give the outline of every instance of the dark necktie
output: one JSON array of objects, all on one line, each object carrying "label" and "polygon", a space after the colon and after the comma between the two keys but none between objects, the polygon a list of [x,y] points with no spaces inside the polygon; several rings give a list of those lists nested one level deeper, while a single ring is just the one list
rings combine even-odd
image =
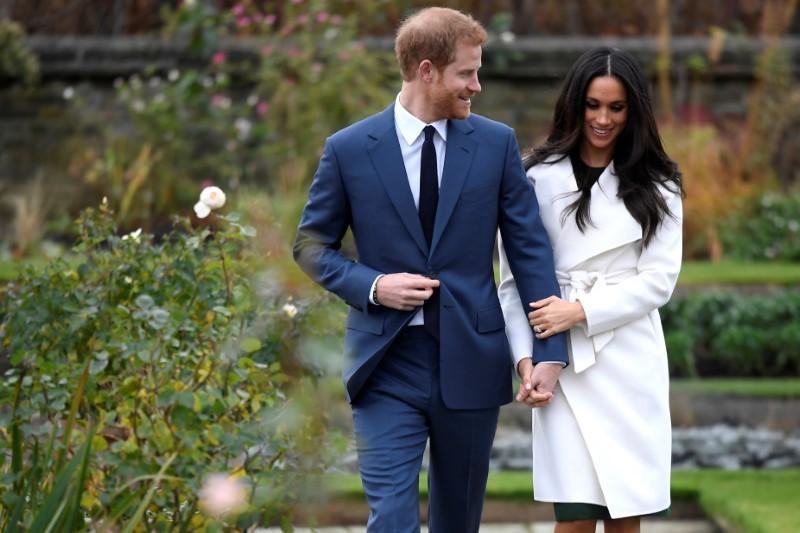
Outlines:
[{"label": "dark necktie", "polygon": [[[433,137],[435,130],[433,126],[428,125],[423,129],[425,137],[421,152],[420,185],[419,206],[418,211],[424,234],[430,250],[434,227],[439,194],[439,187],[436,152],[433,141]],[[423,307],[424,325],[426,330],[438,340],[439,336],[439,290],[435,289],[432,296],[425,303]]]}]

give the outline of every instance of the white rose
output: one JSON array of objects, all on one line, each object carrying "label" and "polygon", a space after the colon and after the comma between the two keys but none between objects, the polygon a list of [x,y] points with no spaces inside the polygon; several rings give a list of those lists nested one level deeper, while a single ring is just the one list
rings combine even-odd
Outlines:
[{"label": "white rose", "polygon": [[282,308],[288,317],[293,318],[295,317],[298,312],[298,310],[296,306],[292,304],[288,303],[287,303]]},{"label": "white rose", "polygon": [[213,186],[209,186],[202,190],[199,200],[210,209],[213,210],[223,207],[226,201],[226,197],[223,191],[219,187]]},{"label": "white rose", "polygon": [[199,200],[194,206],[194,210],[197,217],[202,219],[207,217],[210,214],[211,210],[206,204]]},{"label": "white rose", "polygon": [[141,228],[138,229],[128,234],[123,236],[122,241],[130,239],[134,241],[138,242],[142,232]]},{"label": "white rose", "polygon": [[248,120],[244,118],[239,118],[234,122],[234,126],[237,131],[238,137],[240,140],[244,140],[248,137],[252,127],[252,123]]}]

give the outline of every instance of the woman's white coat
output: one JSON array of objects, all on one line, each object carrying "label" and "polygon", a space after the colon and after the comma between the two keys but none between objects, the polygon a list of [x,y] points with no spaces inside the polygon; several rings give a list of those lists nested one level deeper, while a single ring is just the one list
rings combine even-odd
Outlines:
[{"label": "woman's white coat", "polygon": [[[533,412],[534,495],[540,501],[593,503],[607,506],[613,518],[647,514],[660,511],[670,506],[671,428],[669,410],[667,353],[657,308],[667,302],[675,286],[681,263],[681,233],[682,207],[680,195],[662,188],[662,193],[673,216],[666,216],[648,246],[642,248],[642,229],[617,196],[618,181],[611,163],[592,188],[590,214],[592,222],[582,233],[576,224],[574,213],[562,218],[563,209],[575,200],[577,187],[569,157],[552,164],[539,164],[527,172],[536,190],[542,219],[553,246],[556,269],[563,299],[582,302],[587,321],[569,330],[570,364],[562,371],[552,404]],[[531,356],[532,332],[526,314],[530,307],[520,299],[500,242],[501,283],[498,290],[514,361]]]}]

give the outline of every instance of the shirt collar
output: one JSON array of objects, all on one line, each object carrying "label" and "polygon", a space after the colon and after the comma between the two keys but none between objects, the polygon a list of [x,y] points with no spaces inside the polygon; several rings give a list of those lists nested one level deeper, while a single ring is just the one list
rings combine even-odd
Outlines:
[{"label": "shirt collar", "polygon": [[[394,113],[395,123],[401,135],[408,145],[412,145],[419,137],[427,124],[416,117],[403,107],[400,101],[398,93],[395,104]],[[430,123],[445,142],[447,138],[447,119],[441,119],[434,122]]]}]

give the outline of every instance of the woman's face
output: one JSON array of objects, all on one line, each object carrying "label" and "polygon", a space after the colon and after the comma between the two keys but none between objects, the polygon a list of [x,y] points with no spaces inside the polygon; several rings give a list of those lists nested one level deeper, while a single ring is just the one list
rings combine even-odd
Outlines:
[{"label": "woman's face", "polygon": [[628,106],[625,88],[617,78],[610,76],[601,76],[593,78],[588,87],[585,98],[585,107],[581,155],[586,163],[592,166],[604,166],[612,159],[615,142],[625,127],[628,115]]}]

